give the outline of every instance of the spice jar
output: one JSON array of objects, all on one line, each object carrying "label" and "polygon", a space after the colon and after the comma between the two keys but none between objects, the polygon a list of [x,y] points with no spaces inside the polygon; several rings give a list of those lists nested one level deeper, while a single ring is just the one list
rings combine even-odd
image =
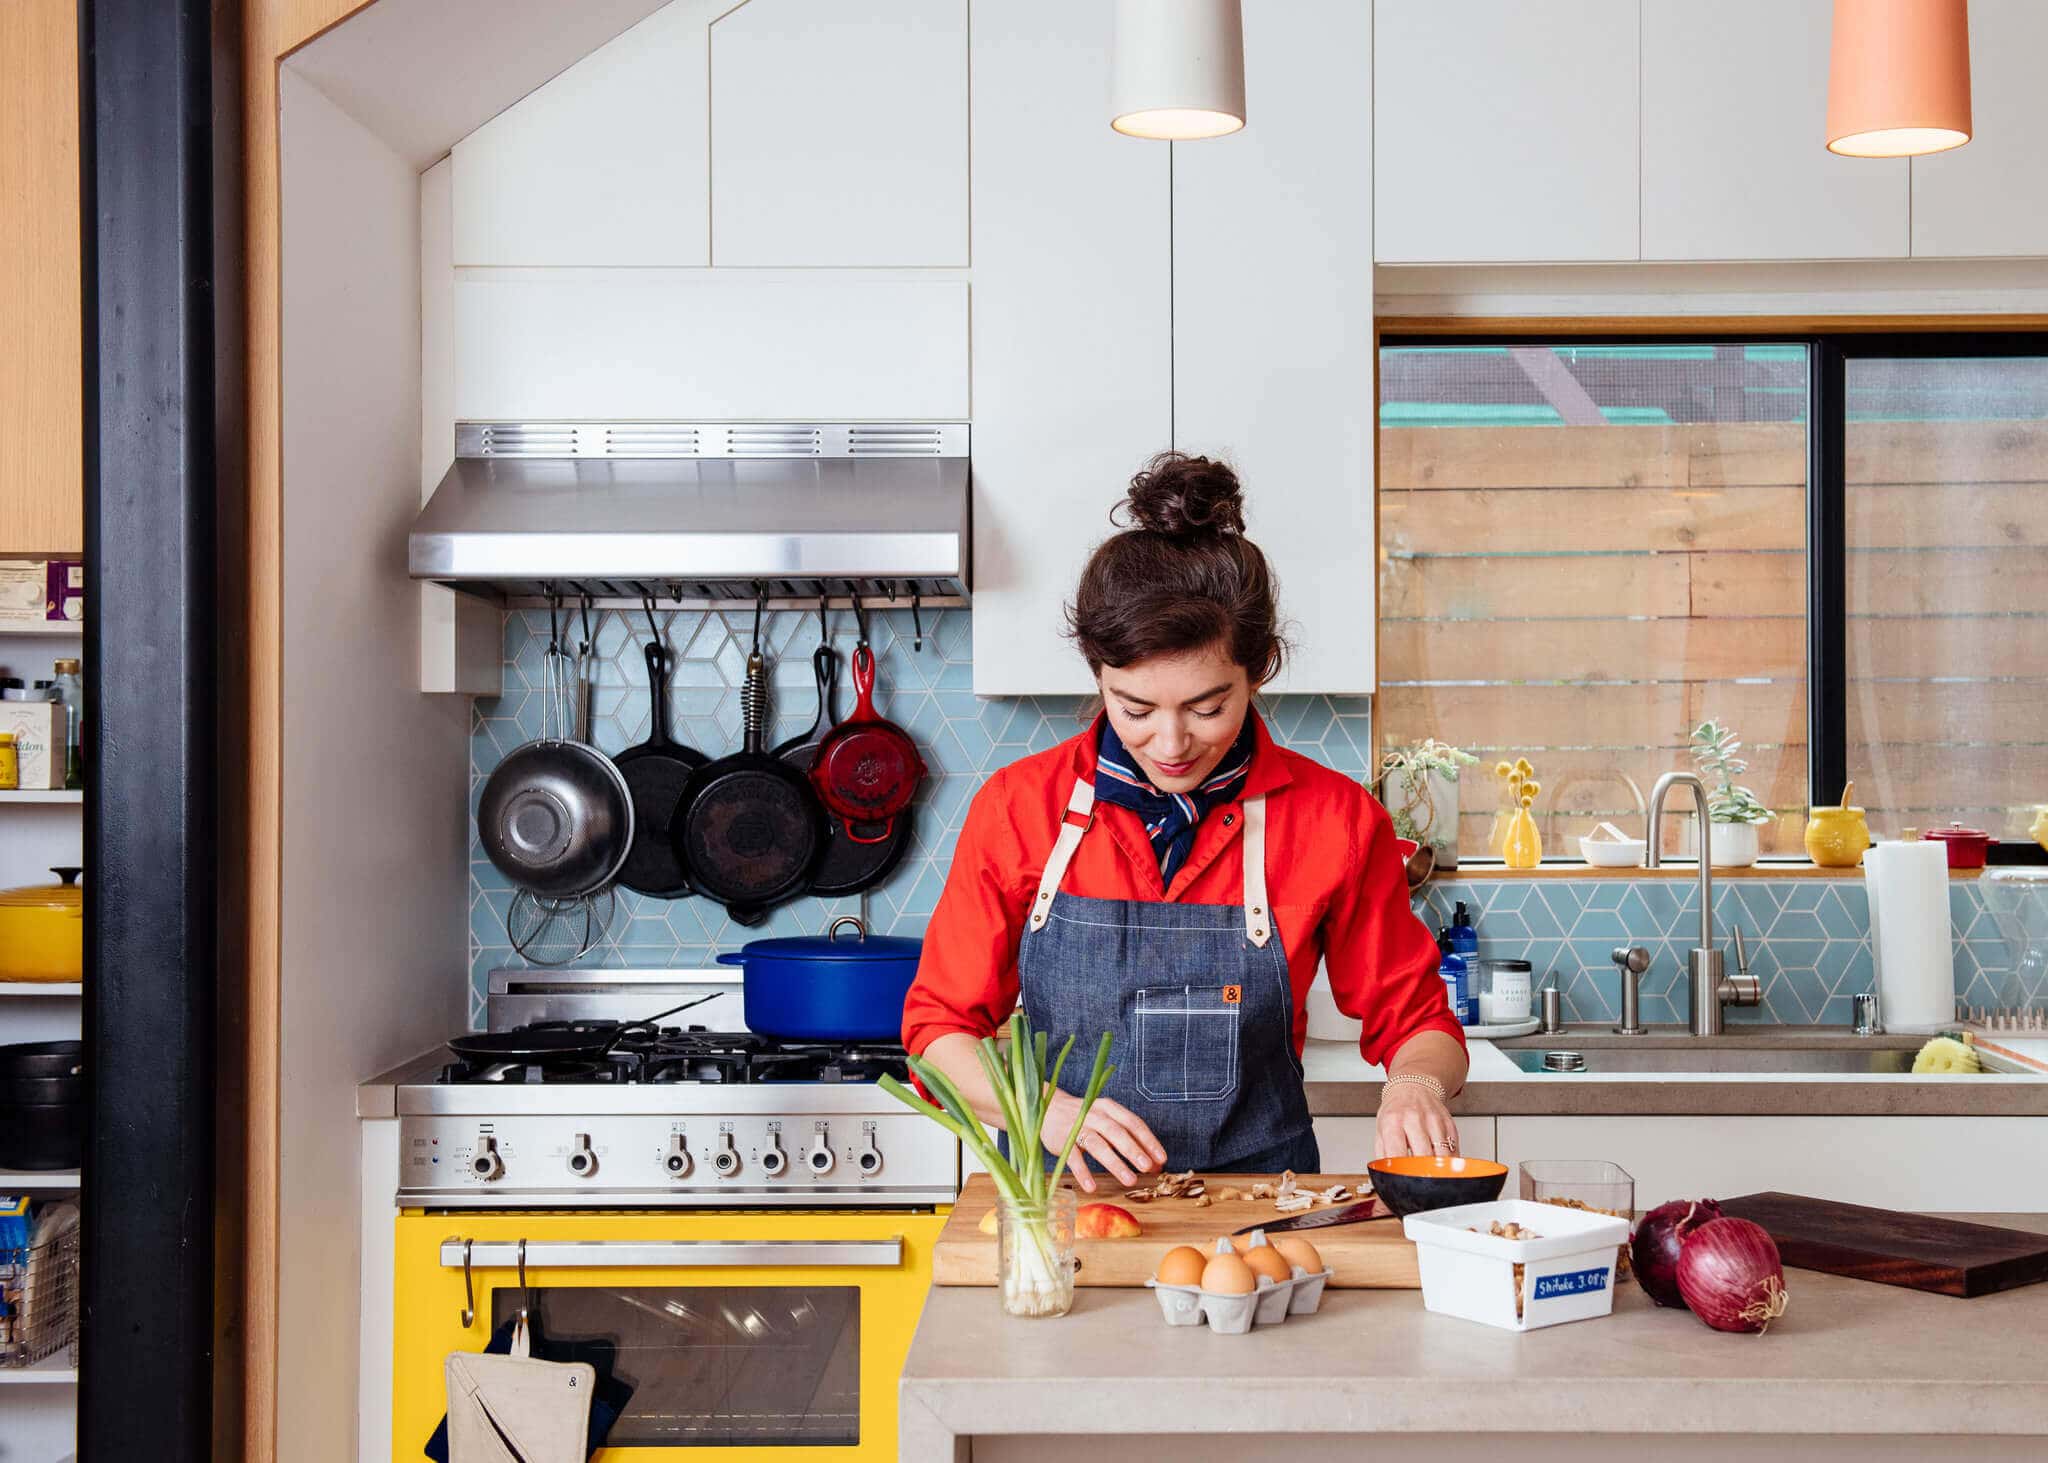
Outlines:
[{"label": "spice jar", "polygon": [[0,732],[0,790],[17,790],[19,786],[19,760],[15,734],[10,732]]}]

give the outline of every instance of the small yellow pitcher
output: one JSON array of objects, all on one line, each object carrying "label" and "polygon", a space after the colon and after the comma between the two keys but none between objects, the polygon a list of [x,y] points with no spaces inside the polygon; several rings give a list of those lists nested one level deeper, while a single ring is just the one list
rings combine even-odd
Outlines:
[{"label": "small yellow pitcher", "polygon": [[2028,833],[2044,850],[2048,850],[2048,804],[2034,806],[2033,811],[2035,815]]},{"label": "small yellow pitcher", "polygon": [[1849,805],[1848,799],[1854,787],[1852,783],[1846,786],[1840,806],[1820,806],[1810,808],[1804,841],[1810,858],[1817,867],[1852,868],[1858,866],[1871,843],[1864,808]]}]

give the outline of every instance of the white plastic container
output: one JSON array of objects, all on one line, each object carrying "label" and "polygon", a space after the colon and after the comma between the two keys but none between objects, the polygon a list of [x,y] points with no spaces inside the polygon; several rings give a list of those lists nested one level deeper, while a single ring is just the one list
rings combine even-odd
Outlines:
[{"label": "white plastic container", "polygon": [[[1431,1311],[1517,1331],[1608,1315],[1613,1308],[1617,1247],[1629,1238],[1630,1224],[1618,1218],[1522,1200],[1505,1200],[1410,1214],[1404,1221],[1404,1233],[1416,1243],[1425,1307]],[[1540,1238],[1513,1241],[1487,1232],[1494,1222],[1517,1224]],[[1518,1305],[1516,1266],[1522,1267]]]}]

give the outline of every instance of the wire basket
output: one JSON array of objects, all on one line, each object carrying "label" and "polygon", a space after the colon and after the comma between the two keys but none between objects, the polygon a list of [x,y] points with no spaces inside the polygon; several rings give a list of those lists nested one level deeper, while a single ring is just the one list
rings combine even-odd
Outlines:
[{"label": "wire basket", "polygon": [[80,1303],[78,1230],[72,1229],[37,1244],[0,1251],[0,1367],[29,1367],[62,1351],[72,1365],[76,1366]]}]

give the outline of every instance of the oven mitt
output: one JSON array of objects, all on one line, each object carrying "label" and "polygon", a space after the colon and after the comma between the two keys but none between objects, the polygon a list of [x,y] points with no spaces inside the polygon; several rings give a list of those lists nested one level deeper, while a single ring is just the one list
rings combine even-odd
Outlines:
[{"label": "oven mitt", "polygon": [[530,1333],[523,1317],[514,1322],[508,1354],[453,1352],[445,1360],[450,1463],[585,1463],[590,1404],[595,1390],[595,1369],[588,1365],[555,1363],[530,1357]]},{"label": "oven mitt", "polygon": [[[615,1422],[629,1403],[634,1389],[611,1373],[610,1343],[584,1343],[560,1347],[544,1338],[535,1325],[529,1344],[549,1360],[566,1352],[578,1352],[595,1357],[599,1364],[593,1367],[595,1379],[588,1389],[590,1400],[584,1459],[593,1456],[604,1444]],[[449,1418],[445,1415],[422,1451],[434,1463],[451,1463]],[[518,1324],[516,1318],[499,1325],[482,1354],[497,1358],[511,1355]]]}]

